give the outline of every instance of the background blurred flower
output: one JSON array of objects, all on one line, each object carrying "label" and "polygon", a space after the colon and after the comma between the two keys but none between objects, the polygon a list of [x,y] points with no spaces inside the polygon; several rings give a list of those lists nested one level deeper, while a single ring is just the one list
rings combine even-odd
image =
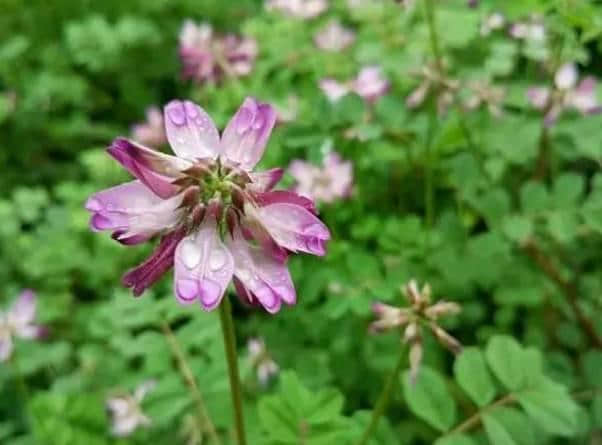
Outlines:
[{"label": "background blurred flower", "polygon": [[266,386],[272,378],[273,378],[279,373],[279,367],[270,356],[267,350],[264,340],[260,338],[251,338],[248,342],[248,354],[253,367],[256,371],[258,380],[262,386]]},{"label": "background blurred flower", "polygon": [[320,79],[319,86],[320,88],[331,102],[336,102],[348,93],[353,92],[357,94],[367,102],[372,103],[387,93],[390,85],[389,81],[383,76],[382,71],[379,66],[366,66],[360,70],[356,78],[348,82],[342,83],[330,78]]},{"label": "background blurred flower", "polygon": [[144,414],[141,407],[141,403],[147,394],[155,388],[156,382],[152,380],[148,380],[138,386],[133,394],[123,394],[108,398],[106,402],[106,408],[111,420],[111,432],[114,436],[121,437],[125,437],[131,435],[134,431],[140,427],[147,427],[152,424],[151,419]]},{"label": "background blurred flower", "polygon": [[320,15],[328,9],[328,0],[266,0],[265,7],[268,11],[272,11],[276,10],[288,16],[303,19],[309,19],[314,18]]},{"label": "background blurred flower", "polygon": [[[262,156],[276,119],[275,110],[269,105],[247,97],[220,136],[213,121],[204,110],[192,102],[175,100],[164,107],[167,137],[176,156],[164,154],[122,138],[116,138],[108,152],[138,179],[100,192],[89,198],[85,208],[92,213],[91,226],[93,230],[112,230],[114,239],[126,245],[141,243],[159,234],[162,240],[146,262],[124,274],[123,281],[138,296],[175,265],[174,290],[179,303],[188,304],[198,301],[205,310],[212,310],[219,305],[229,284],[233,279],[240,298],[249,304],[262,306],[271,313],[277,312],[283,303],[294,304],[296,300],[295,290],[285,261],[290,252],[303,252],[324,256],[326,243],[330,238],[329,230],[316,216],[313,202],[292,192],[272,190],[282,175],[282,169],[252,172]],[[253,237],[258,245],[248,242]]]},{"label": "background blurred flower", "polygon": [[494,31],[499,30],[504,28],[506,24],[506,20],[503,14],[499,13],[500,12],[495,12],[485,17],[481,24],[480,33],[482,36],[486,36],[490,34]]},{"label": "background blurred flower", "polygon": [[317,47],[325,51],[337,52],[346,48],[354,42],[355,38],[355,34],[353,31],[342,26],[338,20],[331,20],[327,25],[317,32],[314,36],[314,41]]},{"label": "background blurred flower", "polygon": [[296,180],[296,184],[293,189],[301,195],[306,196],[318,202],[331,203],[339,199],[348,197],[350,195],[353,183],[353,169],[351,161],[343,161],[338,153],[332,152],[324,157],[322,166],[320,167],[304,161],[298,160],[293,161],[290,165],[288,171]]},{"label": "background blurred flower", "polygon": [[527,21],[515,22],[510,26],[509,35],[516,39],[537,42],[543,42],[546,38],[546,30],[541,18],[534,16]]},{"label": "background blurred flower", "polygon": [[505,90],[501,87],[491,85],[490,81],[478,80],[467,83],[470,95],[463,105],[469,110],[474,110],[482,106],[486,107],[490,114],[497,117],[501,116],[502,112],[502,108],[505,96]]},{"label": "background blurred flower", "polygon": [[596,88],[597,80],[592,76],[588,76],[584,78],[579,82],[579,74],[575,63],[566,63],[558,69],[554,77],[554,88],[542,87],[532,87],[527,90],[527,97],[529,101],[535,108],[544,112],[544,121],[545,125],[549,126],[554,124],[562,112],[568,109],[575,109],[583,115],[595,114],[602,111],[602,107],[598,101],[596,93]]},{"label": "background blurred flower", "polygon": [[410,72],[423,81],[406,97],[406,106],[411,109],[417,108],[422,105],[430,94],[434,94],[439,115],[444,115],[455,100],[455,97],[460,85],[459,81],[450,77],[446,74],[444,66],[439,67],[434,64],[425,65],[418,71]]},{"label": "background blurred flower", "polygon": [[134,125],[132,129],[132,138],[139,143],[156,147],[165,144],[167,141],[162,111],[156,106],[152,106],[146,109],[146,120],[145,122]]},{"label": "background blurred flower", "polygon": [[24,290],[6,312],[0,312],[0,362],[8,360],[10,358],[14,348],[14,344],[13,337],[24,339],[38,339],[44,336],[46,332],[46,328],[35,324],[36,312],[36,294],[31,290]]},{"label": "background blurred flower", "polygon": [[251,38],[240,37],[233,34],[222,35],[216,35],[210,25],[206,23],[197,24],[187,19],[182,28],[180,34],[180,45],[179,54],[183,65],[182,72],[183,78],[196,80],[198,82],[217,82],[226,75],[237,77],[249,74],[253,67],[258,51],[256,41]]}]

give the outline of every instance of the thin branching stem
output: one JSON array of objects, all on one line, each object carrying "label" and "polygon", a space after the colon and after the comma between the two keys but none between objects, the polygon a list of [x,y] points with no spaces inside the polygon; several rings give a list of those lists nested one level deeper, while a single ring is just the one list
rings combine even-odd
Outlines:
[{"label": "thin branching stem", "polygon": [[471,430],[480,424],[483,416],[498,407],[508,405],[516,402],[516,397],[512,394],[508,394],[495,402],[485,407],[474,414],[449,432],[445,436],[467,432]]},{"label": "thin branching stem", "polygon": [[193,373],[190,367],[185,353],[170,327],[166,321],[161,323],[161,328],[168,342],[172,354],[177,361],[178,369],[183,379],[192,392],[192,395],[197,407],[201,429],[201,436],[206,432],[210,438],[211,442],[216,445],[221,445],[221,441],[211,420],[207,410],[201,393]]},{"label": "thin branching stem", "polygon": [[234,325],[232,314],[231,304],[227,296],[222,302],[219,309],[227,361],[229,374],[231,394],[234,412],[236,433],[238,442],[238,445],[246,445],[246,439],[244,423],[242,400],[242,391],[240,382]]},{"label": "thin branching stem", "polygon": [[587,316],[579,304],[579,297],[578,286],[575,281],[570,281],[564,278],[556,266],[545,253],[541,251],[538,245],[533,241],[529,241],[523,248],[526,253],[546,276],[558,286],[564,295],[577,320],[596,348],[602,349],[602,338],[596,329],[593,323]]}]

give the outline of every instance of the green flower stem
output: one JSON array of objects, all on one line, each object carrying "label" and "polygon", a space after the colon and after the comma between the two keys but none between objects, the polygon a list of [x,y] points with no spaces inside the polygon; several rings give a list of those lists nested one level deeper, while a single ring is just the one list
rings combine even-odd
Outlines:
[{"label": "green flower stem", "polygon": [[228,367],[231,393],[235,417],[235,425],[238,445],[246,445],[246,440],[244,424],[242,401],[242,393],[239,375],[234,324],[232,313],[231,304],[227,296],[223,300],[220,306],[220,315],[226,355],[228,363]]},{"label": "green flower stem", "polygon": [[429,31],[432,52],[435,59],[435,64],[440,73],[442,69],[442,62],[441,53],[440,49],[438,36],[436,28],[435,12],[435,8],[433,4],[433,0],[424,0],[424,10]]},{"label": "green flower stem", "polygon": [[516,398],[513,394],[509,394],[480,410],[474,414],[465,421],[460,424],[444,436],[445,437],[455,434],[466,432],[477,426],[481,423],[482,417],[483,415],[488,413],[494,409],[498,407],[514,403],[516,402]]},{"label": "green flower stem", "polygon": [[222,445],[217,433],[215,427],[210,418],[196,380],[187,360],[186,355],[168,323],[165,321],[161,323],[161,328],[167,340],[173,355],[177,362],[179,371],[182,377],[192,392],[193,398],[197,406],[201,428],[201,437],[206,431],[212,444],[218,445]]},{"label": "green flower stem", "polygon": [[395,389],[397,384],[398,376],[402,367],[405,362],[405,348],[402,349],[395,367],[388,377],[383,387],[373,411],[371,420],[363,435],[357,445],[366,445],[376,430],[380,418],[384,413],[389,403],[391,395]]}]

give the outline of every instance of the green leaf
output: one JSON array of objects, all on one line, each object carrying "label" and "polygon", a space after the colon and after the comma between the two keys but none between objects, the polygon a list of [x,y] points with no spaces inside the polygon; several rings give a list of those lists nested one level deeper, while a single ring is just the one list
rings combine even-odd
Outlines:
[{"label": "green leaf", "polygon": [[504,219],[503,224],[503,230],[506,235],[509,238],[514,241],[520,243],[528,239],[532,234],[534,229],[532,220],[530,218],[520,215],[511,215]]},{"label": "green leaf", "polygon": [[496,394],[496,388],[492,378],[487,368],[483,354],[478,348],[466,348],[456,360],[454,366],[454,373],[457,381],[462,388],[478,406],[485,406],[493,400]]},{"label": "green leaf", "polygon": [[578,405],[573,401],[565,387],[543,376],[538,384],[535,388],[522,391],[516,394],[520,404],[528,415],[546,432],[567,437],[574,435],[578,430],[578,425],[579,419],[578,415],[579,411]]},{"label": "green leaf", "polygon": [[439,373],[428,367],[424,366],[421,370],[415,384],[412,384],[409,371],[405,372],[402,376],[402,382],[404,391],[404,395],[410,409],[414,414],[435,428],[441,431],[446,431],[456,422],[456,407],[454,399],[451,396],[444,380]]},{"label": "green leaf", "polygon": [[517,390],[523,385],[524,381],[523,363],[522,360],[523,356],[521,346],[513,338],[505,336],[495,336],[489,342],[486,349],[486,354],[487,360],[497,378],[510,390]]},{"label": "green leaf", "polygon": [[496,419],[494,415],[487,413],[482,416],[483,425],[489,439],[489,440],[492,445],[517,445],[508,431],[503,424]]},{"label": "green leaf", "polygon": [[464,434],[454,434],[449,436],[438,439],[433,445],[477,445],[477,442],[469,436]]}]

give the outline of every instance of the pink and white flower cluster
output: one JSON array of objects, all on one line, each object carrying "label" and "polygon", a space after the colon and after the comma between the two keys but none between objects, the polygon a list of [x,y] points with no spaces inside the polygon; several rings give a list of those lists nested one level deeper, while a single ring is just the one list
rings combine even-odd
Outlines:
[{"label": "pink and white flower cluster", "polygon": [[550,126],[554,124],[562,112],[568,109],[573,109],[578,111],[584,115],[596,114],[602,111],[602,107],[597,99],[596,90],[597,80],[592,76],[588,76],[584,78],[579,82],[579,74],[575,63],[566,63],[555,73],[554,80],[554,88],[542,87],[532,87],[527,92],[528,99],[535,108],[544,112],[544,122],[546,126]]},{"label": "pink and white flower cluster", "polygon": [[17,298],[11,307],[5,312],[0,312],[0,362],[8,360],[11,356],[14,349],[14,338],[29,339],[38,339],[43,337],[47,329],[39,325],[35,324],[36,312],[36,294],[31,290],[24,290]]},{"label": "pink and white flower cluster", "polygon": [[111,420],[111,433],[117,437],[125,437],[130,435],[140,427],[149,427],[152,423],[150,418],[144,414],[141,408],[141,404],[146,395],[153,390],[156,385],[155,380],[149,380],[140,384],[132,394],[125,393],[108,398],[106,402],[106,408]]},{"label": "pink and white flower cluster", "polygon": [[328,9],[328,0],[266,0],[265,5],[266,10],[271,11],[275,10],[287,16],[306,20],[314,18],[320,15]]},{"label": "pink and white flower cluster", "polygon": [[351,193],[353,182],[353,170],[351,161],[343,161],[338,153],[332,152],[325,156],[321,167],[304,161],[298,160],[293,161],[290,165],[288,171],[296,180],[296,184],[294,188],[295,192],[319,202],[331,203],[339,199],[348,197]]},{"label": "pink and white flower cluster", "polygon": [[388,91],[390,85],[388,80],[384,76],[380,67],[376,66],[366,66],[360,70],[356,78],[347,82],[343,83],[331,78],[322,79],[319,84],[320,88],[331,102],[336,102],[349,93],[353,92],[361,97],[367,102],[372,103],[376,101]]},{"label": "pink and white flower cluster", "polygon": [[276,111],[269,105],[248,97],[227,125],[221,136],[209,115],[199,106],[189,101],[174,100],[164,108],[164,117],[168,141],[176,156],[161,153],[124,138],[115,139],[107,152],[138,179],[94,194],[85,206],[92,213],[91,226],[93,230],[110,230],[114,239],[126,245],[137,244],[159,235],[161,240],[155,250],[145,262],[125,274],[122,281],[139,296],[174,265],[174,290],[178,301],[183,304],[199,302],[206,311],[218,306],[232,279],[241,299],[249,304],[262,306],[271,313],[277,312],[283,303],[294,304],[296,300],[295,290],[286,263],[289,252],[304,252],[320,256],[325,254],[330,232],[317,216],[314,202],[291,191],[273,190],[284,172],[280,168],[259,172],[252,171],[262,156],[276,119]]},{"label": "pink and white flower cluster", "polygon": [[258,51],[258,47],[255,39],[238,36],[234,34],[217,35],[210,24],[204,23],[198,24],[190,20],[184,23],[179,36],[180,43],[179,54],[183,65],[182,72],[183,78],[195,80],[200,83],[207,82],[216,82],[225,76],[241,77],[251,73]]},{"label": "pink and white flower cluster", "polygon": [[324,51],[333,52],[341,51],[351,45],[355,40],[355,33],[351,30],[342,26],[338,20],[331,20],[328,24],[315,34],[314,38],[314,42],[318,48]]},{"label": "pink and white flower cluster", "polygon": [[132,138],[136,141],[142,144],[157,147],[167,143],[167,138],[165,132],[165,127],[163,119],[163,114],[157,106],[152,106],[146,109],[146,121],[133,126],[132,131]]}]

